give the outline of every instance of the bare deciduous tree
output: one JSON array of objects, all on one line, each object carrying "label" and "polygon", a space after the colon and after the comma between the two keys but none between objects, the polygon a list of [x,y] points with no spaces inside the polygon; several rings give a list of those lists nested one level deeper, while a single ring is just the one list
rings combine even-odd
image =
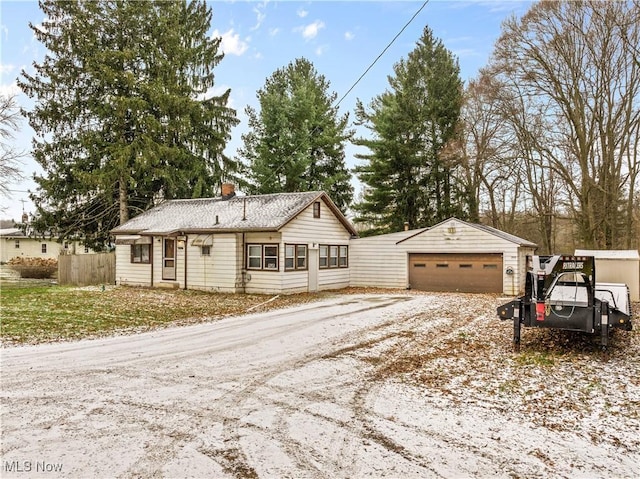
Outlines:
[{"label": "bare deciduous tree", "polygon": [[[513,18],[504,23],[502,35],[497,43],[491,67],[511,91],[511,96],[522,98],[520,114],[523,140],[530,159],[536,156],[545,164],[524,164],[527,171],[537,171],[546,164],[566,196],[584,246],[606,248],[628,246],[633,240],[631,236],[634,230],[633,199],[638,188],[638,163],[637,153],[639,128],[640,70],[637,47],[640,41],[639,2],[603,2],[591,1],[543,1],[534,5],[520,20]],[[540,184],[532,185],[533,191],[539,191]],[[541,117],[543,124],[534,119]]]},{"label": "bare deciduous tree", "polygon": [[15,95],[5,94],[0,94],[0,196],[10,197],[10,185],[20,180],[23,176],[21,170],[21,158],[25,156],[25,153],[17,149],[14,144],[15,134],[18,131],[21,119],[20,112],[15,99]]}]

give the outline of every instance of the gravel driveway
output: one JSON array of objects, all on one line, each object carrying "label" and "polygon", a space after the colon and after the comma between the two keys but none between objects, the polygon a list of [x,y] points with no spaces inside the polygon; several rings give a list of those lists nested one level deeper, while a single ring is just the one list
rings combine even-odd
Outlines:
[{"label": "gravel driveway", "polygon": [[[553,383],[567,389],[565,361],[550,369],[536,363],[519,368],[509,350],[510,326],[495,319],[498,297],[478,295],[414,294],[370,294],[341,296],[288,309],[137,335],[68,343],[2,349],[2,419],[1,477],[147,478],[156,477],[231,478],[498,477],[640,477],[640,401],[639,364],[600,363],[592,373],[611,379],[608,404],[589,409],[590,421],[565,413],[571,427],[554,427],[556,416],[544,416],[550,423],[544,425],[534,411],[527,415],[523,397],[542,402],[547,396],[521,392],[539,380],[554,396]],[[486,371],[488,353],[501,373]],[[493,331],[488,341],[474,342],[486,330]],[[637,354],[637,342],[623,342]],[[598,438],[601,428],[606,428],[608,437]],[[495,385],[495,395],[488,393],[488,384]],[[517,375],[534,376],[529,383]]]}]

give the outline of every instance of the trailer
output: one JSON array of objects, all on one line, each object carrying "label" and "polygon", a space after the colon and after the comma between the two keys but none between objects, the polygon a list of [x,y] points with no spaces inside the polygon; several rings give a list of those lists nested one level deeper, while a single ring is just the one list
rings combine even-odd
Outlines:
[{"label": "trailer", "polygon": [[527,256],[527,269],[524,295],[504,304],[497,308],[498,317],[502,320],[513,320],[513,342],[514,350],[519,351],[522,327],[548,328],[583,332],[599,336],[600,346],[604,351],[608,347],[610,334],[613,329],[632,330],[632,316],[629,290],[626,284],[618,283],[596,283],[595,261],[593,256],[559,255],[550,256]]}]

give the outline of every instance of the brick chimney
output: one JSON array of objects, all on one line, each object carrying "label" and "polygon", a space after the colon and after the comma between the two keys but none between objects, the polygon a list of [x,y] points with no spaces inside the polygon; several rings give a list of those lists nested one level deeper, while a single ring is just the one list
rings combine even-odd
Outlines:
[{"label": "brick chimney", "polygon": [[404,222],[404,231],[408,231],[409,229],[409,222]]},{"label": "brick chimney", "polygon": [[223,200],[227,200],[235,196],[235,185],[231,183],[223,183],[221,186],[221,196]]}]

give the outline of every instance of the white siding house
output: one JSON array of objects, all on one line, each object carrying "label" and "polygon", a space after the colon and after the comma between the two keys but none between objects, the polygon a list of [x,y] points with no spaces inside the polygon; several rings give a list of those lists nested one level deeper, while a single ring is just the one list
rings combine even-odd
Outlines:
[{"label": "white siding house", "polygon": [[0,263],[6,263],[11,259],[20,257],[29,258],[57,259],[60,254],[80,254],[92,252],[76,241],[60,242],[55,238],[30,234],[26,235],[20,228],[10,228],[8,229],[0,229]]},{"label": "white siding house", "polygon": [[353,227],[327,195],[323,192],[287,193],[267,195],[236,196],[229,185],[224,185],[222,197],[201,199],[167,201],[111,231],[116,240],[116,284],[191,289],[226,292],[267,293],[290,293],[342,288],[350,283],[349,242],[356,233]]},{"label": "white siding house", "polygon": [[437,291],[494,292],[515,295],[523,290],[526,267],[526,256],[534,253],[536,244],[487,226],[469,223],[453,218],[429,228],[355,239],[350,242],[352,265],[351,285],[356,286],[376,286],[394,288],[408,288]]}]

